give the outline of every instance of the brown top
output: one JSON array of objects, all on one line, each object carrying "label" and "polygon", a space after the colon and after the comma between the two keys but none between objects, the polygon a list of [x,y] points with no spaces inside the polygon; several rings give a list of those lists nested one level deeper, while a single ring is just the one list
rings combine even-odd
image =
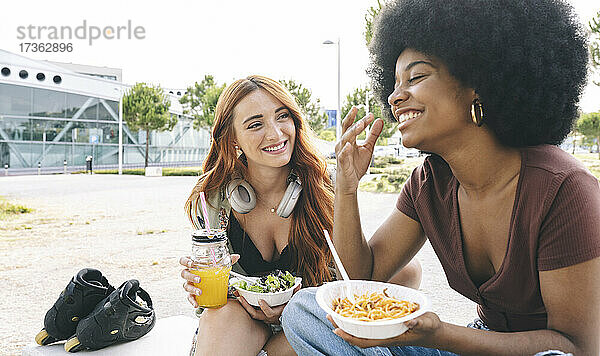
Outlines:
[{"label": "brown top", "polygon": [[440,157],[434,155],[427,157],[422,165],[416,168],[402,190],[397,202],[397,209],[420,223],[443,267],[451,288],[477,303],[479,317],[494,331],[520,331],[547,328],[547,316],[540,290],[538,271],[552,270],[580,263],[600,256],[600,183],[579,161],[556,146],[542,145],[521,149],[521,169],[511,218],[507,250],[501,266],[491,278],[478,287],[472,281],[466,269],[462,246],[462,238],[458,206],[458,182],[447,163]]}]

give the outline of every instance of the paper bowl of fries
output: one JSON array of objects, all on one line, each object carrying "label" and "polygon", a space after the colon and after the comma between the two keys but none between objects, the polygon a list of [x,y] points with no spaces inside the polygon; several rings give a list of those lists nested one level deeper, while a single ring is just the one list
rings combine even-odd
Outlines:
[{"label": "paper bowl of fries", "polygon": [[[327,314],[331,315],[336,324],[344,331],[356,337],[371,339],[385,339],[397,336],[405,332],[407,328],[404,323],[423,314],[430,309],[430,301],[424,294],[417,290],[393,284],[374,281],[357,280],[349,281],[336,281],[324,284],[317,289],[316,300],[319,305]],[[349,293],[354,296],[354,301],[348,298]]]}]

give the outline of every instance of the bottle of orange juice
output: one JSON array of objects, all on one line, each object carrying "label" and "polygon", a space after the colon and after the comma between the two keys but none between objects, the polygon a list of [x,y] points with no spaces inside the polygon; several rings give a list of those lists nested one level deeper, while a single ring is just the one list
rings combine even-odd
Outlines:
[{"label": "bottle of orange juice", "polygon": [[194,283],[202,292],[200,296],[195,296],[196,301],[200,307],[211,308],[217,308],[227,304],[227,293],[228,289],[229,273],[231,269],[231,260],[227,245],[226,231],[222,229],[205,230],[197,230],[192,233],[192,256],[193,264],[189,271],[201,277],[200,283]]}]

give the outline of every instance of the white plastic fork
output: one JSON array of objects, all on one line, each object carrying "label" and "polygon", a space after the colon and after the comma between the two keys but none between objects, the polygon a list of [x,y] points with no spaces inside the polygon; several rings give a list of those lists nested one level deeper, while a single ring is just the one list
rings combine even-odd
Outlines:
[{"label": "white plastic fork", "polygon": [[248,283],[254,284],[257,281],[251,278],[235,272],[234,271],[230,271],[230,275],[231,275],[239,279],[247,282]]},{"label": "white plastic fork", "polygon": [[[344,281],[351,281],[345,269],[335,248],[327,230],[323,230],[326,240],[331,251],[335,262],[341,274]],[[349,287],[349,283],[346,283],[345,286],[346,295],[350,302],[355,303],[354,293],[350,293]]]}]

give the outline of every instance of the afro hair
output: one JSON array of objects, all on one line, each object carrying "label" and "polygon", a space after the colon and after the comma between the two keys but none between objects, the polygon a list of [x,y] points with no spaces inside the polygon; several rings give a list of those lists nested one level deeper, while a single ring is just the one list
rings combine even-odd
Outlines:
[{"label": "afro hair", "polygon": [[[382,105],[389,109],[387,98],[394,88],[395,63],[398,57],[407,47],[441,60],[447,67],[450,73],[463,85],[475,90],[484,106],[486,124],[504,146],[521,147],[542,144],[558,144],[564,140],[578,114],[578,101],[586,82],[588,56],[586,35],[570,5],[558,0],[398,0],[387,4],[376,18],[373,37],[369,46],[372,62],[368,71],[373,83],[373,88]],[[385,110],[388,119],[392,119],[390,110]]]}]

